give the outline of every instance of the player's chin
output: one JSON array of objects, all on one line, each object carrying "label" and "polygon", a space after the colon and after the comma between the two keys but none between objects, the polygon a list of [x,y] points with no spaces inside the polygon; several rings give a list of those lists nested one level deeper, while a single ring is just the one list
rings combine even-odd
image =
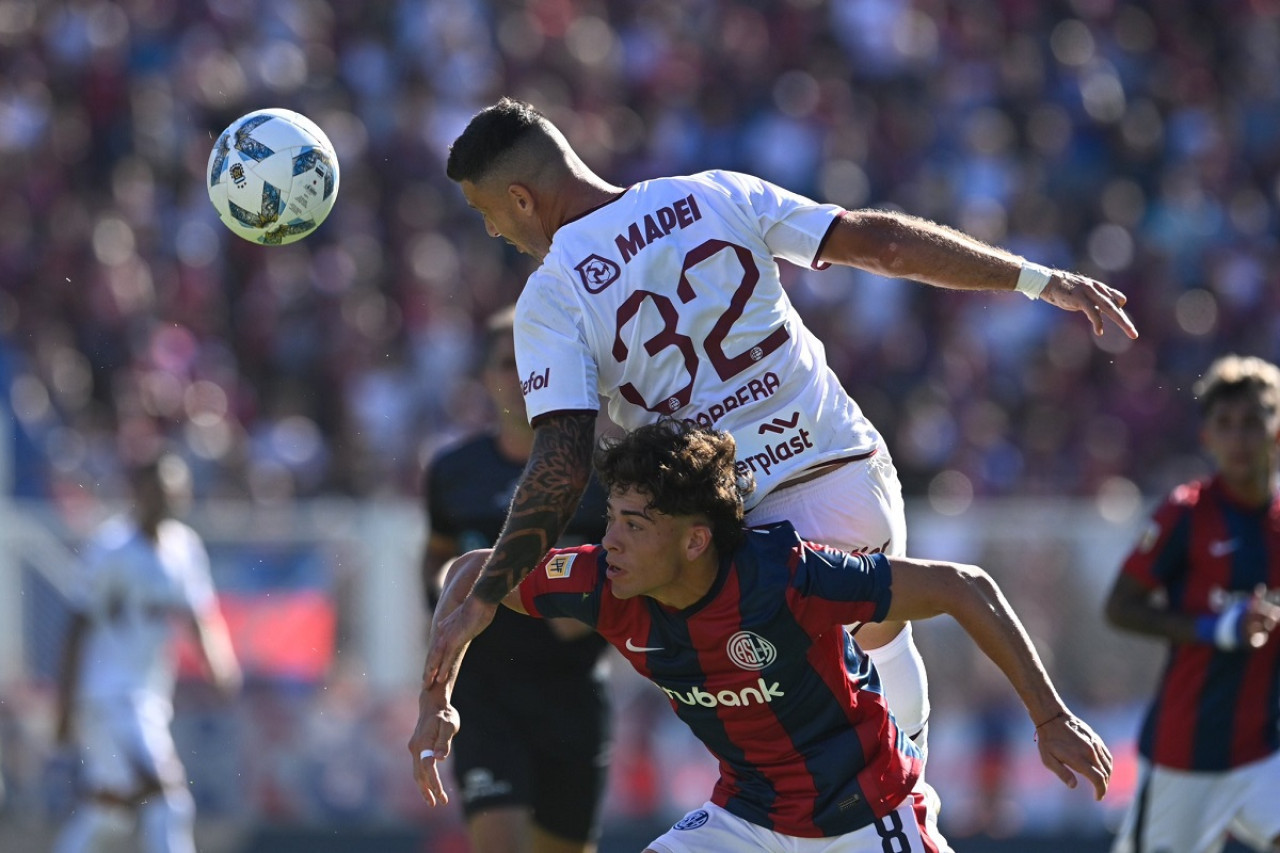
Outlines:
[{"label": "player's chin", "polygon": [[627,581],[626,573],[611,566],[608,570],[609,589],[612,595],[616,598],[625,600],[635,596],[637,593]]}]

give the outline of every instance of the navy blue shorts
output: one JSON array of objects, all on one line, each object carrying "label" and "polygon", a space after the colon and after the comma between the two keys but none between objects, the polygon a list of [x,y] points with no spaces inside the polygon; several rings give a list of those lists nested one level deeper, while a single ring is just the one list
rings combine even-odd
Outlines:
[{"label": "navy blue shorts", "polygon": [[529,807],[535,825],[555,835],[573,841],[595,840],[599,836],[600,808],[606,780],[610,737],[610,723],[605,684],[594,679],[531,682],[523,679],[459,678],[451,701],[461,714],[461,727],[453,742],[451,760],[454,777],[459,787],[464,814],[469,818],[484,810],[504,806]]}]

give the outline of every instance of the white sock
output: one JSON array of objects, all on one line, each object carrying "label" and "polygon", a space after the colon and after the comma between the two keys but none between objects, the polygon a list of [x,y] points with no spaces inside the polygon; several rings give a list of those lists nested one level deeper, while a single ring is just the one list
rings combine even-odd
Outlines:
[{"label": "white sock", "polygon": [[90,853],[97,850],[107,839],[126,834],[132,829],[131,813],[126,809],[108,806],[95,802],[87,802],[79,805],[54,842],[51,853]]},{"label": "white sock", "polygon": [[195,853],[193,830],[195,813],[194,802],[189,792],[184,789],[177,789],[154,795],[140,808],[140,819],[145,853]]},{"label": "white sock", "polygon": [[867,650],[878,672],[886,699],[901,731],[914,740],[923,751],[926,745],[924,735],[930,712],[927,675],[923,660],[913,640],[912,626],[908,622],[902,631],[889,643],[879,648]]}]

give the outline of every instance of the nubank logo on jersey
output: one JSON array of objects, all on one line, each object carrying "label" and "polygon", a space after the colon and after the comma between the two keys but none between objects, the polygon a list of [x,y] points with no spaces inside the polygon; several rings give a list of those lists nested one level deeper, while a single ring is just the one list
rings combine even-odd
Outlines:
[{"label": "nubank logo on jersey", "polygon": [[546,367],[540,374],[536,370],[531,373],[527,379],[521,381],[521,386],[522,396],[526,396],[533,391],[539,390],[547,386],[549,379],[550,368]]},{"label": "nubank logo on jersey", "polygon": [[583,285],[587,292],[593,294],[598,294],[620,277],[621,270],[616,262],[596,254],[591,254],[575,267],[579,274]]},{"label": "nubank logo on jersey", "polygon": [[740,707],[756,704],[767,704],[778,698],[785,696],[785,692],[780,690],[778,682],[769,683],[762,677],[757,680],[756,686],[745,687],[738,691],[730,690],[722,690],[713,694],[696,686],[686,693],[663,687],[663,691],[673,700],[685,705],[712,708],[723,706],[728,707]]},{"label": "nubank logo on jersey", "polygon": [[730,637],[725,648],[731,661],[740,668],[754,671],[763,670],[777,659],[777,650],[769,641],[750,631],[739,631]]},{"label": "nubank logo on jersey", "polygon": [[702,218],[695,196],[691,194],[669,206],[662,207],[650,213],[645,214],[643,218],[630,224],[625,233],[615,236],[615,243],[621,254],[624,263],[629,263],[634,256],[653,242],[670,234],[673,230],[686,228]]}]

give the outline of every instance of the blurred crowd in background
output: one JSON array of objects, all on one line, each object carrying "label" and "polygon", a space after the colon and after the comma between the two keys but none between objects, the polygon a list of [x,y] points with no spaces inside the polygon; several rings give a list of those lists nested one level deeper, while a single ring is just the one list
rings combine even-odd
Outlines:
[{"label": "blurred crowd in background", "polygon": [[[323,494],[411,495],[426,455],[485,420],[483,397],[469,377],[482,318],[515,298],[531,263],[488,235],[442,168],[448,145],[473,112],[505,93],[533,101],[563,128],[596,171],[618,183],[718,167],[748,171],[845,207],[889,206],[951,225],[1042,263],[1081,271],[1123,289],[1143,337],[1132,344],[1114,330],[1094,341],[1086,321],[1010,295],[957,295],[844,270],[788,272],[793,300],[826,343],[832,365],[890,442],[909,496],[1094,495],[1107,490],[1158,492],[1185,473],[1195,446],[1186,388],[1214,355],[1230,349],[1280,359],[1280,309],[1275,238],[1280,152],[1280,5],[1269,0],[1202,2],[868,0],[535,2],[264,0],[2,0],[0,19],[0,368],[25,441],[17,492],[69,503],[157,441],[177,442],[196,470],[200,495],[274,502]],[[313,117],[333,139],[343,170],[337,207],[319,232],[293,247],[264,248],[241,241],[216,221],[202,178],[214,137],[239,114],[268,105],[289,107]]]}]

